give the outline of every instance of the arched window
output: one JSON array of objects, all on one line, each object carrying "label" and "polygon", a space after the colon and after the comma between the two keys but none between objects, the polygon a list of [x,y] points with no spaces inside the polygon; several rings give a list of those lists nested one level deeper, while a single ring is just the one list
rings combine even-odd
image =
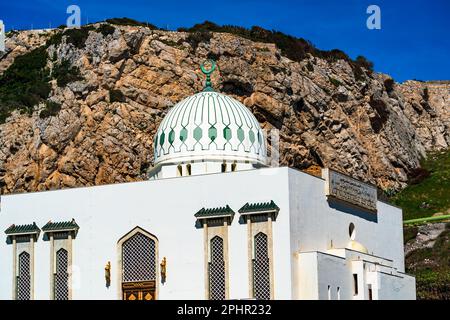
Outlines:
[{"label": "arched window", "polygon": [[119,241],[120,259],[120,267],[121,297],[125,300],[153,300],[157,298],[158,278],[158,241],[156,237],[140,228],[136,227]]},{"label": "arched window", "polygon": [[56,265],[55,264],[54,285],[54,296],[55,300],[69,300],[69,287],[68,282],[69,284],[68,263],[68,251],[61,248],[56,253],[55,261]]},{"label": "arched window", "polygon": [[221,300],[225,299],[226,292],[225,283],[225,271],[224,250],[223,238],[216,236],[211,239],[210,244],[210,250],[209,275],[209,291],[211,300]]},{"label": "arched window", "polygon": [[31,300],[31,281],[30,254],[26,252],[22,252],[18,258],[18,266],[17,287],[17,300]]},{"label": "arched window", "polygon": [[155,246],[155,241],[141,233],[137,233],[126,241],[124,243],[122,247],[123,261],[123,282],[143,281],[156,280],[156,269]]},{"label": "arched window", "polygon": [[227,171],[227,164],[226,163],[222,163],[221,168],[221,172],[223,173]]},{"label": "arched window", "polygon": [[181,164],[177,166],[177,176],[182,176],[183,175],[182,168]]},{"label": "arched window", "polygon": [[268,239],[265,233],[260,232],[254,236],[254,250],[253,269],[253,273],[254,297],[257,299],[269,300],[271,296],[270,277],[270,266],[268,252]]},{"label": "arched window", "polygon": [[355,227],[353,223],[350,223],[349,228],[349,236],[351,240],[355,240],[356,230],[355,232]]}]

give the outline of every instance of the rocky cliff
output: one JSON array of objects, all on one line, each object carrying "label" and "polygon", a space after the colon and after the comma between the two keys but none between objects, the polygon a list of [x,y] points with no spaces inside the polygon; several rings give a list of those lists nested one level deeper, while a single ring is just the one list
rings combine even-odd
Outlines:
[{"label": "rocky cliff", "polygon": [[[319,166],[331,167],[376,184],[382,189],[400,189],[406,185],[409,173],[421,165],[419,161],[428,151],[447,148],[450,143],[450,84],[409,81],[402,84],[395,83],[389,76],[365,70],[362,74],[356,74],[346,59],[331,61],[310,55],[297,62],[287,58],[275,44],[256,42],[226,33],[212,33],[205,37],[193,37],[191,33],[162,31],[144,27],[100,25],[96,24],[77,34],[58,30],[13,32],[8,35],[6,43],[8,50],[0,60],[0,74],[4,75],[0,83],[5,84],[14,72],[8,73],[18,58],[41,46],[46,57],[45,68],[38,73],[47,72],[50,85],[47,101],[39,100],[25,112],[19,108],[9,110],[0,129],[0,184],[2,193],[22,192],[143,180],[152,164],[153,135],[168,109],[182,99],[202,89],[204,79],[198,66],[206,57],[215,58],[221,71],[212,77],[215,88],[243,102],[255,115],[265,129],[277,128],[280,132],[280,150],[281,164],[303,169]],[[62,65],[66,68],[56,76]]]}]

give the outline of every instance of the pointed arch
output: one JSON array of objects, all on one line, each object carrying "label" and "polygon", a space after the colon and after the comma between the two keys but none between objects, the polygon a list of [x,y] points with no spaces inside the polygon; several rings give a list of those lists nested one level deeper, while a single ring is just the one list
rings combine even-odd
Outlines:
[{"label": "pointed arch", "polygon": [[55,260],[54,288],[54,300],[69,300],[69,276],[68,269],[69,255],[67,249],[61,248],[56,251]]},{"label": "pointed arch", "polygon": [[30,254],[26,251],[22,251],[18,256],[18,273],[16,281],[17,281],[17,300],[31,300],[31,268],[30,264],[31,264]]},{"label": "pointed arch", "polygon": [[124,287],[128,287],[136,283],[145,283],[154,286],[154,293],[152,290],[152,298],[157,299],[158,295],[159,281],[159,255],[158,248],[159,240],[155,235],[138,226],[136,226],[117,241],[118,259],[117,263],[118,285],[119,298],[123,300]]}]

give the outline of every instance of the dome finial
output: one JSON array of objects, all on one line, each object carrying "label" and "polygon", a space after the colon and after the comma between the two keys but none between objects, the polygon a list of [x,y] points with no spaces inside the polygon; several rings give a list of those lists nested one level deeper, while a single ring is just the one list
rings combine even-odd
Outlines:
[{"label": "dome finial", "polygon": [[[206,79],[205,86],[203,90],[204,91],[214,91],[214,89],[212,87],[211,79],[210,74],[215,71],[216,66],[216,62],[212,59],[207,59],[202,63],[200,67],[202,72],[206,75]],[[206,64],[210,64],[210,68],[208,69],[206,69]]]}]

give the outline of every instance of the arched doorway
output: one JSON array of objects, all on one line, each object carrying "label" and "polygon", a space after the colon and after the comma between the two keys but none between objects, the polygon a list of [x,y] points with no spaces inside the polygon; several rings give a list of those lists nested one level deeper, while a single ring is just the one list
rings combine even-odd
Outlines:
[{"label": "arched doorway", "polygon": [[158,267],[158,241],[157,237],[141,228],[136,227],[119,240],[118,244],[119,256],[119,264],[118,268],[119,272],[120,294],[122,300],[153,300],[157,299],[158,293],[158,284],[159,280]]}]

